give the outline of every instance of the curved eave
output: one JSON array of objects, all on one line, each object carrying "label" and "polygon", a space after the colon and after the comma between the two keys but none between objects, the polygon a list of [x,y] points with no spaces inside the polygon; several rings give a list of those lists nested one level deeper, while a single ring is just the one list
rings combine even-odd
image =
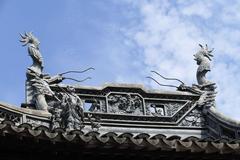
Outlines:
[{"label": "curved eave", "polygon": [[[24,125],[16,126],[10,121],[5,121],[0,124],[0,129],[1,133],[4,133],[4,136],[0,135],[0,140],[2,139],[7,142],[7,139],[11,137],[17,137],[14,139],[32,139],[35,143],[39,141],[40,145],[42,140],[46,142],[47,141],[54,144],[53,148],[58,148],[66,145],[57,145],[60,144],[67,144],[72,147],[70,148],[78,151],[80,147],[82,149],[91,149],[88,151],[93,151],[93,149],[101,148],[106,151],[113,150],[111,149],[124,150],[137,151],[141,150],[150,151],[156,151],[160,153],[164,151],[168,151],[170,153],[196,153],[215,154],[219,156],[226,154],[231,154],[238,155],[240,148],[238,141],[232,141],[225,139],[216,140],[212,139],[202,139],[195,137],[191,136],[183,139],[177,135],[168,137],[164,135],[160,134],[152,136],[148,134],[142,133],[134,135],[130,133],[123,133],[119,134],[112,132],[107,133],[102,135],[98,132],[92,131],[85,133],[76,130],[69,133],[65,132],[60,129],[54,131],[50,131],[43,127],[34,128],[30,125]],[[68,150],[66,147],[64,150]]]},{"label": "curved eave", "polygon": [[48,112],[39,110],[35,110],[26,108],[20,108],[16,106],[12,105],[9,104],[4,102],[0,102],[0,108],[2,108],[10,112],[16,113],[18,114],[29,115],[39,117],[46,118],[50,118],[51,116],[52,115]]},{"label": "curved eave", "polygon": [[238,127],[240,127],[240,121],[236,120],[233,119],[224,115],[218,111],[217,110],[215,107],[211,107],[208,109],[208,113],[214,117],[219,121],[223,123],[227,124],[231,126]]}]

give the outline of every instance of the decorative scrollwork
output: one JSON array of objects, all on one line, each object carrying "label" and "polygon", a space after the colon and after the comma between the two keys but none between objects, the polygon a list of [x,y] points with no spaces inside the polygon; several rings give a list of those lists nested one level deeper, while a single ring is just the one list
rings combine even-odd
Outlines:
[{"label": "decorative scrollwork", "polygon": [[13,113],[7,112],[9,111],[0,110],[0,118],[4,120],[9,120],[16,123],[20,123],[21,119],[21,117]]}]

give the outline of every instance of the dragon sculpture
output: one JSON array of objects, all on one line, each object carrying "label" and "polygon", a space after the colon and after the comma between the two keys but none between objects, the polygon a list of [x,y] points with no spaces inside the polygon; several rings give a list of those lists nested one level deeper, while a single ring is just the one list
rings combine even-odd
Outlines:
[{"label": "dragon sculpture", "polygon": [[[24,46],[28,46],[28,53],[34,63],[31,66],[27,68],[26,77],[27,77],[26,84],[26,107],[32,106],[32,108],[45,111],[52,114],[51,121],[52,119],[52,129],[59,127],[63,127],[68,130],[81,129],[84,127],[83,123],[84,119],[83,106],[83,102],[79,96],[75,92],[74,87],[68,86],[66,90],[58,85],[61,82],[66,79],[72,80],[78,82],[82,82],[88,79],[91,79],[91,77],[88,77],[82,80],[78,80],[70,77],[63,76],[70,73],[83,73],[89,70],[95,70],[91,67],[81,71],[68,71],[52,76],[43,73],[43,59],[39,47],[40,41],[31,33],[25,33],[24,35],[20,34],[21,38],[20,42],[22,42]],[[60,92],[53,91],[52,88],[54,86],[60,88]],[[91,124],[96,125],[91,118],[90,116]],[[91,127],[96,128],[96,126]]]},{"label": "dragon sculpture", "polygon": [[43,74],[43,60],[39,47],[40,42],[39,41],[31,32],[23,34],[20,34],[21,38],[20,42],[22,42],[24,46],[28,45],[28,53],[31,58],[32,58],[33,64],[29,67],[27,68],[26,77],[27,75],[26,86],[26,98],[27,104],[35,104],[36,109],[48,111],[49,107],[46,100],[46,96],[49,96],[53,98],[58,101],[60,101],[59,99],[51,89],[50,85],[55,85],[61,82],[66,79],[73,80],[77,82],[82,82],[88,79],[91,79],[91,77],[88,77],[82,80],[77,80],[73,78],[69,77],[63,77],[63,75],[70,73],[82,73],[95,68],[90,67],[82,71],[69,71],[58,74],[53,76],[49,76],[48,74]]},{"label": "dragon sculpture", "polygon": [[35,104],[36,109],[48,111],[48,105],[46,101],[45,95],[54,95],[53,91],[51,90],[49,86],[49,82],[47,81],[46,77],[44,78],[42,73],[43,69],[43,60],[39,47],[40,42],[39,41],[32,33],[25,33],[24,35],[20,34],[21,38],[23,38],[19,41],[22,42],[24,46],[28,45],[28,53],[31,58],[32,58],[33,64],[29,67],[27,69],[26,75],[27,79],[26,81],[26,85],[27,103],[34,104]]},{"label": "dragon sculpture", "polygon": [[180,85],[178,86],[173,85],[169,84],[162,84],[157,81],[157,80],[150,76],[146,77],[152,80],[161,86],[170,87],[176,88],[179,91],[185,91],[200,95],[200,98],[198,102],[198,106],[202,108],[204,106],[206,107],[215,106],[215,100],[216,94],[215,90],[216,88],[216,84],[207,80],[206,75],[207,72],[211,71],[210,63],[212,59],[210,59],[214,56],[211,54],[214,49],[210,50],[208,50],[208,46],[206,43],[205,49],[200,43],[199,45],[202,49],[195,54],[194,55],[194,59],[197,63],[198,67],[196,75],[197,80],[198,84],[193,84],[192,86],[188,86],[182,81],[176,78],[171,78],[165,77],[157,72],[155,71],[150,71],[153,73],[168,81],[176,81],[180,82]]},{"label": "dragon sculpture", "polygon": [[34,72],[40,75],[42,73],[43,67],[43,59],[39,49],[39,44],[40,44],[39,40],[36,37],[35,38],[31,32],[29,33],[25,33],[24,35],[20,34],[20,35],[22,39],[19,41],[23,43],[23,47],[24,46],[28,45],[28,52],[30,57],[32,58],[33,62],[32,66],[28,68],[29,70]]},{"label": "dragon sculpture", "polygon": [[194,59],[197,63],[198,67],[196,75],[198,85],[193,85],[193,89],[201,91],[201,96],[198,102],[198,105],[201,106],[209,107],[211,106],[215,106],[215,99],[217,92],[215,92],[216,86],[216,84],[207,80],[206,75],[207,72],[211,71],[210,61],[211,63],[212,59],[210,58],[214,56],[211,54],[214,49],[208,50],[208,46],[206,43],[205,48],[200,44],[199,45],[201,48],[202,49],[195,54],[194,55]]},{"label": "dragon sculpture", "polygon": [[208,50],[208,48],[207,43],[205,49],[200,43],[199,45],[201,48],[202,49],[195,54],[194,55],[195,59],[193,59],[197,62],[198,66],[199,64],[196,75],[197,79],[198,85],[204,85],[211,84],[211,82],[206,79],[206,73],[210,71],[211,71],[210,62],[212,59],[210,58],[214,56],[210,53],[212,53],[213,49],[212,50]]}]

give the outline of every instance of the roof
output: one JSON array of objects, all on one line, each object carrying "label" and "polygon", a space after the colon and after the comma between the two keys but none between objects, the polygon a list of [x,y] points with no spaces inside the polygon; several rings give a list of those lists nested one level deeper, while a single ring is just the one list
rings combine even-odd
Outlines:
[{"label": "roof", "polygon": [[88,77],[80,81],[76,79],[63,76],[69,73],[82,73],[95,69],[91,67],[81,71],[68,71],[52,76],[43,72],[43,61],[39,47],[39,41],[30,33],[26,33],[21,36],[21,42],[28,46],[28,52],[33,61],[33,65],[27,68],[26,77],[26,102],[20,106],[23,108],[13,106],[0,102],[0,149],[4,154],[4,151],[21,151],[21,157],[23,153],[32,154],[38,154],[37,159],[50,152],[54,155],[63,155],[67,153],[83,158],[84,154],[89,153],[95,160],[100,155],[107,155],[114,158],[116,153],[130,160],[133,153],[134,158],[145,159],[147,155],[149,159],[159,158],[170,159],[188,159],[230,159],[239,158],[240,123],[230,119],[218,113],[215,108],[216,86],[214,82],[207,80],[206,75],[210,70],[211,52],[214,50],[208,50],[208,46],[204,47],[200,45],[201,49],[194,56],[198,66],[196,75],[198,84],[188,86],[182,81],[176,78],[168,78],[155,71],[150,71],[155,75],[169,81],[176,81],[181,85],[177,86],[160,84],[157,80],[150,76],[147,77],[161,86],[175,87],[177,91],[170,91],[150,90],[139,84],[121,84],[111,83],[98,87],[75,85],[68,85],[60,84],[65,78],[79,82],[83,82],[91,77]]},{"label": "roof", "polygon": [[[158,153],[155,158],[165,155],[165,157],[171,157],[171,153],[174,152],[175,156],[181,156],[188,154],[188,156],[192,155],[193,157],[206,156],[209,158],[215,157],[222,158],[226,155],[229,158],[233,156],[240,157],[239,154],[240,147],[239,140],[227,139],[218,139],[206,138],[202,139],[195,137],[188,137],[183,139],[177,135],[168,137],[164,135],[160,134],[152,136],[148,134],[144,133],[134,135],[130,133],[117,134],[113,132],[102,134],[98,132],[92,131],[85,133],[79,130],[75,130],[70,132],[65,132],[64,129],[57,129],[53,131],[49,130],[49,128],[42,126],[35,128],[29,124],[22,124],[18,126],[14,126],[14,122],[8,121],[2,121],[0,125],[0,140],[3,144],[3,138],[5,143],[10,142],[10,143],[4,145],[5,149],[10,147],[12,137],[14,137],[15,145],[19,145],[19,140],[26,150],[30,148],[28,144],[30,140],[35,146],[42,146],[48,144],[56,152],[60,152],[63,148],[62,144],[66,144],[69,148],[64,148],[64,152],[69,152],[74,153],[77,151],[83,154],[85,153],[96,153],[97,155],[101,153],[109,154],[109,151],[117,151],[120,156],[126,153],[126,151],[147,156],[150,154]],[[26,144],[24,144],[26,140]]]}]

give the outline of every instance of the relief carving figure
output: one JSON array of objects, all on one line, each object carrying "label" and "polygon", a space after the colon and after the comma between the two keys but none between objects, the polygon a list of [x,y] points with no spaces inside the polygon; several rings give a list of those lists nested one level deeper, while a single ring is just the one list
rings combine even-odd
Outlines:
[{"label": "relief carving figure", "polygon": [[128,107],[129,102],[127,98],[122,96],[123,95],[112,95],[108,97],[108,101],[110,106],[111,106],[109,110],[110,112],[115,113],[121,113],[125,111]]},{"label": "relief carving figure", "polygon": [[51,129],[53,130],[57,128],[61,128],[63,125],[62,120],[63,122],[62,117],[62,113],[63,109],[62,111],[61,107],[59,107],[60,103],[59,102],[58,106],[53,107],[49,109],[49,112],[52,113],[51,120],[52,124],[51,125]]},{"label": "relief carving figure", "polygon": [[138,115],[141,114],[142,110],[142,102],[139,96],[133,96],[132,100],[131,98],[131,104],[129,108],[128,106],[127,112],[131,113],[131,112],[135,111],[133,112]]},{"label": "relief carving figure", "polygon": [[48,103],[50,107],[49,108],[49,112],[52,114],[51,121],[52,122],[51,127],[53,129],[59,128],[64,128],[68,131],[75,130],[80,130],[85,126],[83,125],[84,119],[84,113],[83,102],[79,96],[75,93],[75,88],[71,86],[67,86],[65,90],[61,86],[56,85],[60,90],[61,88],[61,92],[56,93],[56,95],[59,100],[60,101],[55,101],[55,100]]},{"label": "relief carving figure", "polygon": [[83,124],[84,119],[83,104],[82,100],[79,97],[75,92],[75,91],[74,87],[68,85],[67,90],[63,95],[61,105],[62,111],[62,115],[63,123],[64,127],[68,130],[78,129],[82,129],[84,127]]},{"label": "relief carving figure", "polygon": [[143,114],[142,106],[143,108],[142,102],[139,96],[135,95],[125,94],[120,95],[116,94],[112,95],[111,94],[108,98],[109,108],[109,112],[123,114],[131,114],[138,115]]},{"label": "relief carving figure", "polygon": [[149,115],[158,117],[159,116],[165,116],[164,105],[161,105],[161,107],[158,107],[159,105],[153,103],[149,103],[151,104],[147,105],[146,114]]},{"label": "relief carving figure", "polygon": [[205,124],[205,120],[200,111],[196,109],[192,111],[186,116],[184,118],[179,124],[181,126],[193,126],[200,127],[204,125]]}]

